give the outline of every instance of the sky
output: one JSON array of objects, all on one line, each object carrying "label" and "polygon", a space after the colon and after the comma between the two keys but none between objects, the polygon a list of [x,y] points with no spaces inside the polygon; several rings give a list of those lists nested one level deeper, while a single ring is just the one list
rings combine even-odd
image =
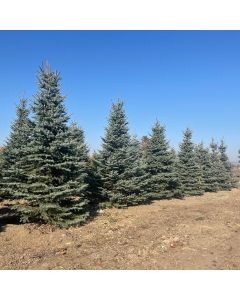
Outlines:
[{"label": "sky", "polygon": [[15,107],[21,97],[25,97],[31,100],[37,91],[37,72],[42,62],[47,60],[53,69],[60,71],[62,78],[61,85],[63,94],[66,98],[66,107],[73,121],[77,122],[85,131],[86,140],[91,150],[99,149],[112,102],[120,99],[124,101],[131,134],[136,134],[139,138],[150,133],[153,123],[157,120],[166,127],[166,133],[171,145],[177,149],[182,139],[182,132],[189,126],[193,131],[193,140],[197,143],[203,141],[207,146],[213,137],[217,140],[224,138],[228,148],[228,153],[231,161],[237,161],[240,137],[240,31],[0,31],[0,145],[4,143],[10,131],[10,126],[15,117]]}]

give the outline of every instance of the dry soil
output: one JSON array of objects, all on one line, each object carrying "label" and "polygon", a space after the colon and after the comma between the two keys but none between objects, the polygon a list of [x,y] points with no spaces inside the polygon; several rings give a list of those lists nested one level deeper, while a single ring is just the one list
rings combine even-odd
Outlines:
[{"label": "dry soil", "polygon": [[96,218],[84,226],[78,228],[56,229],[51,226],[34,224],[18,225],[11,224],[0,227],[0,269],[173,269],[240,269],[240,189],[235,189],[230,192],[207,193],[203,196],[187,198],[183,200],[166,200],[156,201],[150,205],[137,206],[126,209],[108,209],[100,212]]}]

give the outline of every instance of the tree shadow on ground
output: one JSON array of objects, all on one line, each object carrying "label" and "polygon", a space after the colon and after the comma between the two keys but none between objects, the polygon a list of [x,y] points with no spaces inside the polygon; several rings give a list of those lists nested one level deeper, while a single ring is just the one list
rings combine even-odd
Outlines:
[{"label": "tree shadow on ground", "polygon": [[15,216],[17,215],[13,213],[10,207],[5,206],[0,208],[0,233],[5,231],[7,225],[10,224],[20,224],[20,220],[18,216]]},{"label": "tree shadow on ground", "polygon": [[5,231],[6,227],[6,224],[2,223],[0,223],[0,233]]}]

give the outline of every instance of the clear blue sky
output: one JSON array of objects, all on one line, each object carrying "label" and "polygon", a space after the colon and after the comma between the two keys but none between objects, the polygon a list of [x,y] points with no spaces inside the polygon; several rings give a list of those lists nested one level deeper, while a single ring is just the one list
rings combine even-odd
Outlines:
[{"label": "clear blue sky", "polygon": [[168,138],[173,146],[177,147],[182,137],[182,131],[188,126],[193,130],[195,143],[202,141],[209,143],[212,136],[219,140],[223,137],[229,146],[228,153],[233,161],[237,161],[237,154],[240,144],[240,31],[234,31],[0,31],[0,144],[3,143],[9,132],[11,122],[15,115],[15,105],[21,95],[30,98],[37,92],[36,77],[37,70],[42,61],[48,60],[52,67],[60,71],[62,76],[62,92],[67,97],[66,106],[73,119],[85,130],[87,142],[92,149],[98,149],[100,145],[111,103],[119,98],[123,98],[130,125],[130,131],[140,136],[148,134],[154,121],[158,118],[162,124],[166,125]]}]

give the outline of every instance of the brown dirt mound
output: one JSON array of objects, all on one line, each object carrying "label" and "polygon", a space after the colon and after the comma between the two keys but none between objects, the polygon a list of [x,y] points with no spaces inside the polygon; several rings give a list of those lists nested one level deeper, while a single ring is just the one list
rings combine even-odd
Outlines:
[{"label": "brown dirt mound", "polygon": [[19,225],[10,225],[0,227],[0,269],[240,269],[240,189],[235,189],[230,192],[208,193],[200,197],[191,197],[184,200],[156,201],[150,205],[139,206],[121,210],[115,209],[108,209],[104,211],[94,220],[88,224],[79,228],[57,229],[47,225],[39,226],[35,224]]}]

